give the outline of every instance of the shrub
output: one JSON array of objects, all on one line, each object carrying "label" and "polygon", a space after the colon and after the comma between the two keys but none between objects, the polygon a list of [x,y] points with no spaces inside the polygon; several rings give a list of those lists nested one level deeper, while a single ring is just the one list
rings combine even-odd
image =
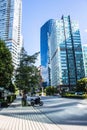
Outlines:
[{"label": "shrub", "polygon": [[53,94],[57,93],[57,88],[56,88],[52,86],[48,86],[47,88],[46,86],[46,95],[55,95]]}]

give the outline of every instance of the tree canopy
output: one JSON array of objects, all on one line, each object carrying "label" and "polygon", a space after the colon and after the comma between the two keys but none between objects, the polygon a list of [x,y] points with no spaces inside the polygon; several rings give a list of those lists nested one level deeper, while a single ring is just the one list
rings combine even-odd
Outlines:
[{"label": "tree canopy", "polygon": [[15,80],[16,78],[15,82],[17,87],[21,90],[28,90],[26,91],[33,89],[38,85],[39,85],[39,79],[40,77],[38,68],[34,65],[37,59],[37,57],[39,53],[40,52],[33,54],[35,55],[31,55],[31,56],[27,54],[27,53],[24,48],[22,48],[20,58],[20,64],[17,70],[16,69],[16,73]]},{"label": "tree canopy", "polygon": [[6,46],[5,42],[2,40],[0,40],[0,87],[2,87],[7,88],[10,82],[12,77],[13,71],[12,59],[11,54],[9,50]]},{"label": "tree canopy", "polygon": [[87,78],[83,78],[77,81],[77,89],[76,87],[77,91],[80,91],[85,92],[87,88]]}]

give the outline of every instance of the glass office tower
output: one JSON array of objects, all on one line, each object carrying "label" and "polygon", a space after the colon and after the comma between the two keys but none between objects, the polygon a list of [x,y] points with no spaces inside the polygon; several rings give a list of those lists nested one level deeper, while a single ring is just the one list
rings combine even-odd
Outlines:
[{"label": "glass office tower", "polygon": [[84,67],[83,60],[82,49],[80,35],[78,24],[75,22],[71,22],[70,17],[71,16],[64,17],[63,15],[61,19],[62,20],[56,20],[54,27],[54,28],[51,33],[50,39],[51,53],[51,72],[52,77],[51,80],[51,85],[56,86],[68,86],[69,88],[76,85],[77,80],[78,80],[84,77]]},{"label": "glass office tower", "polygon": [[11,52],[12,56],[13,64],[15,68],[16,69],[18,65],[19,61],[19,56],[22,45],[22,39],[21,30],[22,14],[22,0],[0,0],[0,39],[4,40],[7,46]]},{"label": "glass office tower", "polygon": [[87,44],[83,44],[83,52],[84,64],[85,73],[85,77],[87,77]]},{"label": "glass office tower", "polygon": [[49,59],[49,55],[50,57],[49,52],[49,44],[48,46],[49,40],[49,36],[51,32],[54,21],[53,19],[52,19],[48,21],[41,27],[40,34],[40,47],[41,61],[41,70],[43,81],[44,82],[48,85],[50,85],[50,68],[49,63],[50,65],[49,61],[50,63]]},{"label": "glass office tower", "polygon": [[[75,86],[78,79],[80,79],[84,77],[84,67],[83,60],[82,49],[80,35],[78,24],[75,22],[71,22],[70,16],[64,17],[66,16],[62,16],[61,20],[52,20],[54,21],[51,28],[51,31],[48,36],[47,43],[44,42],[44,46],[46,45],[47,46],[48,44],[47,52],[48,56],[47,58],[47,63],[48,67],[49,65],[50,62],[50,73],[48,71],[48,75],[50,74],[50,79],[52,87],[53,86],[66,87],[71,88]],[[42,50],[44,50],[44,48],[43,46]],[[44,34],[43,37],[42,39],[44,39]],[[48,61],[50,61],[49,63]],[[43,56],[43,53],[42,54]],[[44,60],[44,57],[43,58]]]}]

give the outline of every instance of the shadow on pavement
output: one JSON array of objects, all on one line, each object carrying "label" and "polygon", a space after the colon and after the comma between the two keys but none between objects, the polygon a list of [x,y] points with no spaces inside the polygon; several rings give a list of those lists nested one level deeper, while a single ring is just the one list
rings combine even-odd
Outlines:
[{"label": "shadow on pavement", "polygon": [[[28,107],[22,107],[20,102],[21,98],[17,98],[11,106],[3,111],[3,110],[0,111],[0,115],[7,116],[11,117],[16,118],[27,120],[37,121],[39,122],[46,123],[50,123],[48,122],[47,122],[46,118],[50,120],[52,122],[50,122],[51,124],[70,125],[74,125],[87,126],[87,115],[86,113],[84,117],[84,114],[83,116],[81,115],[73,117],[75,116],[73,115],[68,117],[60,118],[59,117],[58,113],[62,111],[62,113],[65,109],[65,107],[70,106],[76,105],[77,103],[78,102],[69,103],[59,104],[52,106],[42,106],[46,109],[45,110],[44,112],[41,107],[34,107],[28,106],[30,107],[26,106]],[[61,117],[63,116],[61,115],[60,115]],[[40,119],[43,118],[43,120]],[[57,111],[57,115],[56,113]],[[54,108],[56,109],[53,109]]]}]

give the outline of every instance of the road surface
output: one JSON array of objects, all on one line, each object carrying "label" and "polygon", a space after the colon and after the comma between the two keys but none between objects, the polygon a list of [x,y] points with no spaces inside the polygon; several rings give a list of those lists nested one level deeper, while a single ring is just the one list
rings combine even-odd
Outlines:
[{"label": "road surface", "polygon": [[87,126],[87,99],[75,99],[61,98],[57,97],[59,96],[55,96],[51,97],[50,96],[46,97],[42,97],[42,99],[44,103],[44,105],[42,106],[37,106],[37,110],[38,109],[43,113],[51,120],[55,123],[57,124],[74,125]]}]

